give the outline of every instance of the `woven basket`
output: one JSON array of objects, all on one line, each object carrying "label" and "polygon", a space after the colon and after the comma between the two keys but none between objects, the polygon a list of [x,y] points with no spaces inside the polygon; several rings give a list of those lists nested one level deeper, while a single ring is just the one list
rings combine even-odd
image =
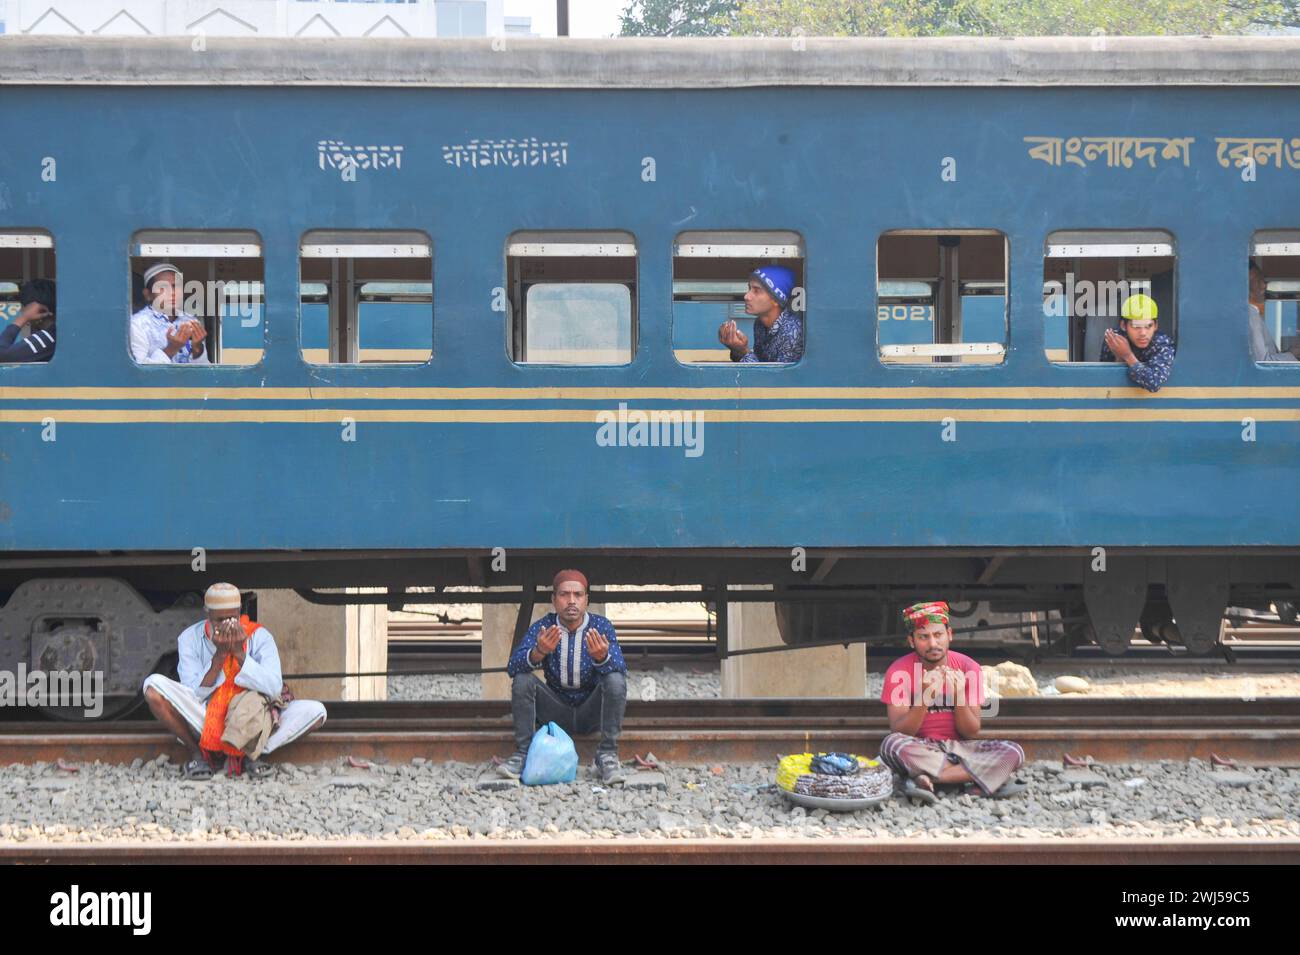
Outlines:
[{"label": "woven basket", "polygon": [[861,768],[859,772],[851,776],[837,776],[812,773],[810,767],[815,754],[803,753],[784,757],[779,762],[776,781],[778,788],[788,792],[833,799],[875,799],[888,797],[893,792],[893,775],[890,769],[878,761],[855,755]]}]

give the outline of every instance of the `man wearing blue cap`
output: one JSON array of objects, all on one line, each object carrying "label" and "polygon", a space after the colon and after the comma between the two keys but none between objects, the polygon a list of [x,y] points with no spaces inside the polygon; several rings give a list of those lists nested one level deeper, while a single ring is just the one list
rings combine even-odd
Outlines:
[{"label": "man wearing blue cap", "polygon": [[803,320],[789,308],[795,285],[795,278],[792,269],[777,265],[768,265],[756,269],[751,273],[744,301],[746,313],[754,316],[754,349],[750,351],[748,337],[738,329],[734,321],[728,321],[719,328],[719,341],[730,350],[732,362],[757,363],[791,363],[799,361],[803,352]]}]

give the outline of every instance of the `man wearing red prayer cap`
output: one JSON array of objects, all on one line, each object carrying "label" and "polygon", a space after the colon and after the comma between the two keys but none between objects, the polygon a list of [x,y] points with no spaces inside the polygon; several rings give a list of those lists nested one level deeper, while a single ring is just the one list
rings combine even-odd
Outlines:
[{"label": "man wearing red prayer cap", "polygon": [[[570,735],[599,731],[601,738],[595,756],[595,767],[605,785],[624,780],[618,756],[617,744],[626,705],[626,668],[613,625],[604,616],[588,613],[588,582],[584,574],[575,570],[561,570],[553,580],[554,612],[533,623],[509,661],[506,669],[512,678],[512,707],[516,752],[497,769],[503,775],[516,778],[522,773],[533,734],[539,725],[554,721]],[[542,668],[546,683],[535,678],[532,671]]]},{"label": "man wearing red prayer cap", "polygon": [[887,706],[891,732],[881,743],[880,758],[904,779],[904,792],[915,801],[931,804],[936,801],[935,784],[960,784],[973,793],[1000,798],[1023,792],[1026,785],[1011,779],[1024,760],[1024,752],[1016,742],[976,738],[981,731],[982,679],[979,663],[949,648],[953,636],[948,605],[942,601],[917,603],[902,611],[912,652],[893,663],[886,673],[881,699]]}]

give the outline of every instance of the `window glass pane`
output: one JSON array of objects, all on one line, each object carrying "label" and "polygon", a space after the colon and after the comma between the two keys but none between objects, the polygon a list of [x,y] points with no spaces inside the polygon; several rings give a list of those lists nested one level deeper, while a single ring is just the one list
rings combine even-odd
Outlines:
[{"label": "window glass pane", "polygon": [[631,326],[631,293],[626,285],[607,283],[548,283],[533,285],[528,289],[526,354],[529,362],[571,364],[626,364],[632,361]]},{"label": "window glass pane", "polygon": [[506,262],[510,310],[508,353],[517,363],[610,365],[631,363],[636,352],[636,304],[637,250],[633,235],[617,231],[522,231],[512,234],[507,241]]}]

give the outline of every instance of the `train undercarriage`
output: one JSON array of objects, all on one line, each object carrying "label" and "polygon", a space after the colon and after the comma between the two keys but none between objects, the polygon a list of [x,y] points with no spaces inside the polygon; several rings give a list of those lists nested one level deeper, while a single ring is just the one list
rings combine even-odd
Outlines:
[{"label": "train undercarriage", "polygon": [[1150,643],[1182,648],[1189,655],[1212,655],[1220,650],[1226,612],[1271,611],[1282,624],[1294,624],[1300,596],[1300,552],[1274,549],[1198,550],[838,550],[797,548],[784,551],[478,551],[258,552],[193,554],[189,553],[9,554],[0,564],[0,671],[99,671],[104,674],[105,718],[130,709],[145,675],[167,664],[179,632],[201,616],[201,590],[215,579],[229,580],[245,591],[254,612],[257,589],[292,589],[311,602],[329,604],[382,603],[395,610],[410,604],[518,604],[515,640],[547,605],[550,578],[561,566],[582,568],[594,586],[618,592],[617,603],[703,602],[716,612],[717,650],[726,657],[728,608],[743,601],[775,604],[780,637],[789,647],[854,643],[901,645],[900,607],[922,599],[946,599],[954,608],[954,629],[1008,641],[1042,640],[1047,652],[1066,652],[1093,643],[1109,656],[1127,653],[1136,628]]}]

